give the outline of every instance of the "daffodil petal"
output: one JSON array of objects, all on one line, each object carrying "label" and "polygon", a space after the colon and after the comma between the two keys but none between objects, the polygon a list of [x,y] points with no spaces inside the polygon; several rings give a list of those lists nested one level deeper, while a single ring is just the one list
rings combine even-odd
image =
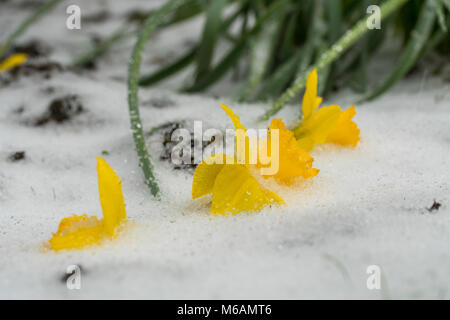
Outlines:
[{"label": "daffodil petal", "polygon": [[[201,163],[197,167],[194,173],[192,188],[192,198],[195,199],[202,197],[209,194],[213,192],[213,187],[217,176],[224,166],[226,162],[230,164],[235,162],[233,158],[233,162],[230,162],[230,158],[222,154],[218,154],[210,157],[206,159]],[[222,161],[216,162],[222,157]]]},{"label": "daffodil petal", "polygon": [[211,214],[218,215],[237,214],[241,212],[251,212],[260,210],[266,206],[273,204],[282,204],[281,198],[274,194],[262,188],[251,174],[246,166],[242,165],[225,165],[217,176],[213,189],[212,203],[211,208]]},{"label": "daffodil petal", "polygon": [[246,129],[242,124],[240,120],[240,117],[234,113],[232,109],[228,107],[224,104],[221,105],[222,108],[230,118],[232,121],[236,131],[240,129],[246,131]]},{"label": "daffodil petal", "polygon": [[[249,164],[250,160],[250,140],[247,134],[247,130],[242,124],[239,116],[234,113],[232,109],[223,104],[221,106],[226,113],[232,121],[235,128],[236,139],[236,143],[237,159],[240,164]],[[244,147],[242,147],[242,143],[244,143]]]},{"label": "daffodil petal", "polygon": [[263,189],[263,191],[266,196],[269,200],[272,205],[272,203],[280,205],[285,205],[285,203],[283,199],[274,192],[270,190],[267,189]]},{"label": "daffodil petal", "polygon": [[75,215],[61,220],[58,230],[49,241],[51,248],[55,251],[75,249],[81,249],[85,247],[100,243],[106,236],[102,220],[98,220],[97,217],[89,217],[86,215],[79,216]]},{"label": "daffodil petal", "polygon": [[317,96],[318,76],[316,68],[307,77],[305,94],[304,95],[302,105],[302,115],[303,119],[309,118],[313,113],[320,105],[323,99]]},{"label": "daffodil petal", "polygon": [[356,147],[360,139],[360,131],[356,123],[352,119],[356,114],[355,106],[351,106],[350,108],[341,113],[338,121],[336,125],[326,138],[326,142],[332,143],[344,146]]},{"label": "daffodil petal", "polygon": [[121,182],[111,167],[102,158],[97,158],[97,168],[100,200],[103,211],[103,219],[100,220],[95,217],[90,217],[86,215],[68,217],[61,220],[57,231],[49,241],[51,247],[54,251],[74,249],[80,249],[90,245],[99,244],[105,239],[111,239],[117,235],[118,228],[126,219],[125,205],[121,186]]},{"label": "daffodil petal", "polygon": [[99,191],[100,201],[103,213],[105,231],[108,235],[113,236],[116,234],[116,229],[122,222],[126,220],[126,215],[125,204],[122,189],[121,181],[112,168],[108,165],[104,159],[98,157],[97,160],[98,185]]},{"label": "daffodil petal", "polygon": [[[312,168],[313,158],[303,149],[299,148],[299,147],[292,131],[288,130],[281,119],[273,119],[270,125],[268,144],[269,151],[272,149],[270,137],[272,130],[278,130],[279,143],[278,147],[279,151],[279,157],[278,171],[272,175],[267,175],[264,177],[268,178],[273,176],[277,182],[287,185],[290,185],[295,182],[297,178],[312,178],[318,174],[319,170]],[[272,161],[275,161],[273,154],[271,151],[272,157]]]},{"label": "daffodil petal", "polygon": [[338,122],[341,112],[340,106],[335,105],[331,105],[333,106],[322,107],[310,117],[302,122],[294,131],[295,137],[299,140],[307,137],[311,139],[314,145],[323,144],[326,140],[330,133]]},{"label": "daffodil petal", "polygon": [[0,64],[0,72],[5,71],[12,68],[16,67],[24,63],[28,58],[29,57],[25,54],[14,54],[5,60],[1,63]]},{"label": "daffodil petal", "polygon": [[297,144],[299,148],[300,149],[308,152],[312,150],[314,147],[314,142],[312,138],[310,137],[304,137],[297,140]]}]

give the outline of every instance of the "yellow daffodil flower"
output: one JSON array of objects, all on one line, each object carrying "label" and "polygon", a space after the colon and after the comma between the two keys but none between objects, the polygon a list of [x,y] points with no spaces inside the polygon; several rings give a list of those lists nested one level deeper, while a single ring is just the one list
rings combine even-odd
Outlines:
[{"label": "yellow daffodil flower", "polygon": [[302,150],[311,151],[315,145],[326,143],[332,143],[344,146],[352,147],[356,147],[360,139],[360,131],[355,123],[352,119],[356,113],[354,106],[344,111],[342,111],[340,106],[334,105],[323,107],[318,109],[323,99],[317,96],[317,87],[318,79],[317,70],[314,69],[307,78],[306,89],[303,99],[302,108],[302,118],[298,126],[293,130],[299,146]]},{"label": "yellow daffodil flower", "polygon": [[[252,167],[257,168],[264,168],[269,164],[262,164],[259,157],[254,165],[249,162],[250,147],[249,138],[246,134],[245,141],[245,157],[238,153],[237,157],[232,157],[221,154],[212,156],[202,162],[197,168],[194,174],[192,192],[193,200],[212,193],[211,214],[218,215],[236,214],[242,212],[250,212],[260,210],[266,206],[274,204],[284,204],[283,200],[275,193],[262,187],[253,175]],[[262,175],[266,178],[274,177],[277,182],[288,185],[293,183],[297,177],[311,178],[318,174],[318,169],[311,168],[313,160],[307,152],[299,148],[292,132],[286,128],[281,119],[274,119],[269,128],[266,144],[269,158],[272,149],[270,136],[273,130],[278,130],[278,140],[279,163],[277,172],[271,175]],[[236,130],[248,131],[242,124],[239,117],[228,106],[222,105],[223,109],[231,119]]]},{"label": "yellow daffodil flower", "polygon": [[[272,175],[262,175],[266,178],[272,177],[281,184],[290,185],[298,178],[311,178],[317,175],[319,170],[312,168],[313,158],[305,151],[298,147],[293,132],[287,129],[282,119],[273,119],[268,130],[267,146],[268,156],[270,156],[272,148],[270,136],[271,134],[271,130],[278,130],[279,140],[278,150],[279,152],[279,167],[277,172]],[[221,106],[232,120],[235,130],[247,130],[242,124],[239,117],[231,109],[224,105]],[[245,150],[246,152],[246,164],[249,164],[250,145],[248,136],[246,136]],[[258,168],[267,167],[267,165],[263,165],[258,157],[258,161],[256,165]]]},{"label": "yellow daffodil flower", "polygon": [[237,159],[234,159],[236,164],[210,164],[210,161],[217,155],[214,155],[201,163],[197,168],[194,174],[192,193],[193,200],[212,193],[211,214],[218,215],[237,214],[241,212],[248,212],[257,211],[272,204],[284,204],[284,201],[276,194],[260,186],[256,179],[251,174],[248,166],[243,164],[237,164]]},{"label": "yellow daffodil flower", "polygon": [[76,215],[61,220],[57,231],[49,241],[51,248],[55,251],[75,249],[81,249],[87,246],[98,244],[107,239],[114,239],[119,233],[126,220],[126,213],[124,199],[122,191],[121,180],[103,158],[97,158],[98,185],[101,205],[103,214],[103,219],[99,220],[96,216]]},{"label": "yellow daffodil flower", "polygon": [[[286,185],[291,185],[299,178],[303,178],[305,179],[312,178],[319,173],[319,169],[312,168],[313,158],[304,150],[299,147],[292,131],[288,130],[281,119],[273,119],[268,130],[269,137],[267,141],[268,150],[271,151],[271,140],[270,138],[271,130],[278,129],[279,131],[279,168],[277,173],[273,177],[278,183]],[[265,178],[270,178],[270,175],[264,175]],[[263,167],[259,162],[257,167]]]},{"label": "yellow daffodil flower", "polygon": [[28,57],[26,54],[14,54],[2,62],[0,64],[0,72],[6,71],[6,70],[14,68],[22,64],[27,61]]}]

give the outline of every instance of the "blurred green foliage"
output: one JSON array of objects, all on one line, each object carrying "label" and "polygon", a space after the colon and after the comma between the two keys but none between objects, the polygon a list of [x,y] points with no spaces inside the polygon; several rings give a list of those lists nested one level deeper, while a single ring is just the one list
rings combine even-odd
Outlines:
[{"label": "blurred green foliage", "polygon": [[[190,66],[195,69],[194,74],[183,91],[190,92],[201,92],[213,85],[229,72],[245,66],[244,72],[234,72],[245,76],[240,78],[242,85],[236,95],[238,101],[250,101],[266,99],[276,99],[290,88],[302,89],[301,85],[294,86],[316,63],[332,50],[332,46],[360,23],[360,30],[355,41],[341,51],[334,61],[321,70],[320,94],[327,95],[330,91],[349,86],[368,99],[375,98],[386,91],[407,74],[430,50],[447,56],[450,52],[450,44],[448,32],[450,25],[450,0],[246,0],[191,1],[197,9],[194,15],[189,5],[178,8],[174,16],[181,16],[183,10],[190,10],[189,19],[201,15],[205,17],[204,28],[198,43],[175,61],[152,74],[143,76],[140,81],[141,86],[150,86]],[[368,67],[374,56],[387,41],[396,41],[399,59],[392,72],[381,85],[370,92]],[[371,5],[387,5],[392,5],[392,14],[383,18],[381,29],[361,30],[361,22],[368,18],[367,8]],[[228,42],[228,51],[223,52],[223,42]],[[290,99],[284,99],[283,105]],[[300,90],[290,90],[294,93]]]}]

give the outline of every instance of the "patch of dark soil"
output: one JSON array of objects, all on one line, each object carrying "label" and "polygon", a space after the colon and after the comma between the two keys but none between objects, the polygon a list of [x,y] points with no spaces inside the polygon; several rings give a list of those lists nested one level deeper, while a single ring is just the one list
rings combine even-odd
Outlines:
[{"label": "patch of dark soil", "polygon": [[12,162],[15,162],[26,159],[25,158],[25,151],[16,151],[18,152],[14,152],[8,156],[8,160]]},{"label": "patch of dark soil", "polygon": [[432,212],[436,211],[440,211],[439,210],[442,205],[442,204],[438,202],[435,200],[434,199],[432,206],[430,208],[426,208],[428,212],[432,213]]},{"label": "patch of dark soil", "polygon": [[32,40],[25,43],[16,45],[12,48],[11,53],[12,54],[19,53],[23,53],[27,54],[30,58],[35,58],[47,56],[51,51],[50,47],[49,47],[41,41],[37,40]]},{"label": "patch of dark soil", "polygon": [[78,115],[84,111],[84,108],[78,96],[74,95],[68,95],[61,98],[56,99],[51,102],[46,112],[34,122],[34,126],[42,126],[47,124],[51,122],[59,123],[59,124],[67,121]]},{"label": "patch of dark soil", "polygon": [[23,77],[27,77],[35,75],[39,75],[44,79],[50,79],[55,72],[60,72],[64,69],[60,64],[53,62],[28,62],[26,63],[14,68],[7,71],[1,76],[0,81],[2,85],[7,85]]},{"label": "patch of dark soil", "polygon": [[84,70],[90,71],[94,71],[98,69],[98,68],[97,64],[95,60],[91,60],[91,61],[86,62],[78,67]]},{"label": "patch of dark soil", "polygon": [[[183,122],[170,122],[152,130],[150,134],[154,133],[157,131],[161,131],[163,140],[162,139],[163,150],[160,156],[160,160],[167,161],[172,164],[173,168],[177,170],[183,169],[186,170],[193,170],[199,165],[195,163],[194,154],[194,147],[201,143],[202,147],[202,150],[213,142],[214,142],[214,138],[210,141],[199,141],[194,138],[194,134],[195,133],[191,132],[190,158],[186,161],[182,160],[182,164],[174,164],[172,160],[172,154],[174,147],[178,145],[180,141],[173,141],[172,137],[174,133],[177,129],[186,128]],[[183,156],[183,150],[180,150],[180,158],[184,157]]]}]

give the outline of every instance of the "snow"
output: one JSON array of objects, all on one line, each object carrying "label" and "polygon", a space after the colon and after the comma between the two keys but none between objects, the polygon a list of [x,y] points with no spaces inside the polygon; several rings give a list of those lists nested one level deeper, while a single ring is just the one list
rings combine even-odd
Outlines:
[{"label": "snow", "polygon": [[[381,298],[449,298],[450,242],[450,116],[449,83],[425,70],[406,79],[392,91],[377,101],[357,106],[356,121],[361,130],[362,141],[354,151],[326,145],[312,152],[315,167],[322,171],[312,182],[277,190],[289,205],[283,208],[268,208],[258,213],[226,217],[211,217],[206,199],[191,201],[192,174],[188,171],[173,170],[170,164],[159,160],[160,136],[156,135],[148,139],[148,147],[154,158],[155,171],[162,190],[161,202],[155,201],[144,184],[130,132],[126,96],[126,62],[133,40],[129,40],[105,58],[97,71],[77,74],[70,71],[55,73],[47,80],[38,76],[26,77],[0,89],[0,299],[25,298],[87,299],[92,298],[216,299]],[[73,214],[101,215],[97,187],[96,156],[103,156],[122,179],[128,218],[134,222],[119,239],[104,246],[78,251],[55,253],[46,251],[42,246],[57,229],[60,219]],[[167,121],[200,120],[217,129],[232,128],[231,122],[219,107],[222,102],[232,107],[247,127],[252,127],[269,103],[237,104],[227,97],[214,97],[221,88],[216,86],[209,95],[181,95],[173,90],[185,80],[186,74],[154,88],[140,91],[142,121],[146,131]],[[64,24],[64,7],[59,7],[20,40],[43,38],[54,49],[50,58],[66,64],[75,53],[66,46],[73,45]],[[86,110],[65,124],[50,123],[40,127],[31,126],[32,120],[43,114],[51,100],[68,94],[78,95]],[[195,37],[198,33],[180,32],[176,30],[158,34],[149,47],[145,64],[149,69],[157,68],[149,62],[169,48],[179,54],[173,45],[183,46],[178,37]],[[68,290],[63,279],[67,267],[74,264],[82,266],[82,290]],[[381,290],[368,290],[366,268],[371,265],[381,266],[383,278]],[[13,6],[2,4],[1,25],[26,15]],[[347,107],[355,97],[344,90],[325,101]],[[278,114],[289,123],[297,117],[298,101]],[[107,6],[117,17],[139,1],[122,2],[117,7]],[[163,108],[152,107],[150,101],[156,98],[169,98],[174,104]],[[26,159],[14,162],[7,159],[15,151],[26,151]],[[436,200],[443,206],[432,214],[426,210]],[[97,32],[109,33],[111,22],[106,22]],[[85,34],[73,36],[75,42],[86,42]],[[189,27],[196,31],[201,24],[198,20]],[[75,1],[83,8],[91,1]],[[59,23],[61,28],[45,28]]]}]

